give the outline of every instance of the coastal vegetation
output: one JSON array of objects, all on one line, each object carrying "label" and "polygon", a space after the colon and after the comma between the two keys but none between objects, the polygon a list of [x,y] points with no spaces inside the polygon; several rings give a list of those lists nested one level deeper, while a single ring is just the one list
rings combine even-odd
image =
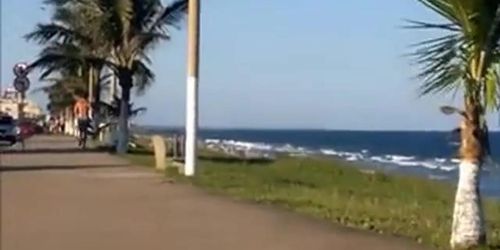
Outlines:
[{"label": "coastal vegetation", "polygon": [[[336,160],[321,158],[281,157],[271,162],[248,162],[222,157],[218,154],[213,157],[211,151],[202,151],[199,171],[195,177],[189,178],[179,175],[176,168],[167,169],[166,176],[184,184],[192,184],[217,194],[223,194],[236,199],[251,201],[261,204],[272,205],[328,221],[334,224],[388,235],[401,236],[428,246],[447,250],[452,219],[451,214],[453,207],[453,186],[447,183],[406,176],[393,175],[361,169],[351,163]],[[485,209],[488,215],[486,225],[489,233],[490,245],[484,249],[496,249],[500,243],[500,203],[495,200],[486,200]],[[154,157],[143,152],[140,154],[128,154],[128,159],[133,163],[148,166],[154,166]]]}]

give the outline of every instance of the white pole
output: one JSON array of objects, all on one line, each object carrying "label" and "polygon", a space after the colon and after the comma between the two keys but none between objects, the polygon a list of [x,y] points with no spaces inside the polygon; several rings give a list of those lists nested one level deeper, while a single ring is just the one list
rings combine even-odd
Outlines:
[{"label": "white pole", "polygon": [[195,172],[197,160],[197,141],[198,119],[198,86],[199,64],[199,23],[200,7],[199,0],[189,0],[188,11],[188,66],[186,106],[186,132],[185,161],[184,174],[187,176],[193,176]]}]

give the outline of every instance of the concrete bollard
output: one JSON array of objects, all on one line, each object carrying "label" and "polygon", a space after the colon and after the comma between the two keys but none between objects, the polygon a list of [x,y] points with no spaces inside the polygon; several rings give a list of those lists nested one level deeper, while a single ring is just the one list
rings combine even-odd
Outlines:
[{"label": "concrete bollard", "polygon": [[184,169],[184,165],[183,163],[180,163],[176,164],[178,169],[178,173],[181,175],[184,175],[185,174]]},{"label": "concrete bollard", "polygon": [[165,161],[166,155],[166,147],[165,142],[163,137],[158,135],[155,135],[151,137],[154,151],[156,167],[157,170],[164,171],[166,168],[166,159]]},{"label": "concrete bollard", "polygon": [[177,139],[177,135],[175,135],[173,136],[172,145],[172,157],[174,160],[177,159],[178,153]]}]

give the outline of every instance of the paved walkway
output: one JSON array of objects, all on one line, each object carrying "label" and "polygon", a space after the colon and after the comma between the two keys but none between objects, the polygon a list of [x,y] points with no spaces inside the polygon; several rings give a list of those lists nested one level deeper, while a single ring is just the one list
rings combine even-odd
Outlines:
[{"label": "paved walkway", "polygon": [[307,219],[297,215],[268,208],[241,203],[225,198],[209,195],[198,189],[184,185],[165,182],[159,175],[147,169],[130,165],[122,159],[102,153],[78,151],[75,147],[76,141],[70,138],[40,136],[27,142],[27,152],[22,153],[13,151],[0,153],[1,179],[1,250],[198,250],[333,250],[340,249],[405,250],[422,249],[406,241],[334,227],[328,224]]}]

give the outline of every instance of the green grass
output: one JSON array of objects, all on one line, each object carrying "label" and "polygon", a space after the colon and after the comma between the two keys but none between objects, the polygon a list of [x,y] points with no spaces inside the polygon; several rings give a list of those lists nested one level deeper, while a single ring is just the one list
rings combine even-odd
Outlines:
[{"label": "green grass", "polygon": [[[390,235],[402,236],[436,248],[447,249],[450,232],[454,190],[452,186],[444,183],[412,177],[387,175],[382,173],[364,173],[347,163],[323,159],[303,158],[282,158],[272,163],[250,163],[202,160],[196,176],[188,179],[178,176],[176,171],[170,171],[168,175],[217,193],[229,195],[236,198],[275,205],[345,226],[363,229]],[[493,201],[486,201],[485,206],[490,245],[492,249],[497,249],[500,242],[500,203]],[[153,157],[145,155],[129,155],[130,160],[136,163],[149,166],[153,165]]]}]

